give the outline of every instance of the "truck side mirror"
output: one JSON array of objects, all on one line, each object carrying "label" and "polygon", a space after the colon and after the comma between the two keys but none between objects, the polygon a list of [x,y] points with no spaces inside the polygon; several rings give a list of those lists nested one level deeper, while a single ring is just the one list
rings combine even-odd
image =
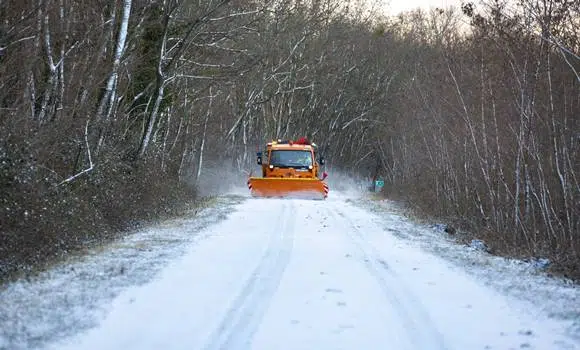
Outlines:
[{"label": "truck side mirror", "polygon": [[320,165],[324,165],[325,164],[325,160],[324,157],[320,157],[319,160]]},{"label": "truck side mirror", "polygon": [[257,152],[257,163],[258,165],[262,165],[262,152]]}]

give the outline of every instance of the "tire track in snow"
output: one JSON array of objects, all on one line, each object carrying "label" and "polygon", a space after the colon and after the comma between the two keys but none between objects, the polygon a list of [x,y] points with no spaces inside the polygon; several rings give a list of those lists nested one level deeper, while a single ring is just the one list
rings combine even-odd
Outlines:
[{"label": "tire track in snow", "polygon": [[368,271],[376,280],[390,304],[396,311],[404,328],[408,334],[408,338],[416,349],[446,349],[442,335],[438,331],[418,299],[414,296],[412,292],[405,287],[395,273],[373,245],[364,237],[364,235],[348,215],[344,211],[337,207],[327,209],[331,217],[336,220],[345,222],[345,229],[343,230],[353,244],[360,252],[364,258],[363,262]]},{"label": "tire track in snow", "polygon": [[[270,240],[265,253],[224,316],[221,322],[209,338],[204,348],[206,350],[229,349],[248,349],[251,344],[253,335],[257,330],[273,296],[276,292],[291,255],[294,242],[295,209],[292,201],[282,200],[282,207],[277,218],[273,219],[279,224],[273,226],[268,233]],[[263,222],[269,226],[272,221],[268,220]]]}]

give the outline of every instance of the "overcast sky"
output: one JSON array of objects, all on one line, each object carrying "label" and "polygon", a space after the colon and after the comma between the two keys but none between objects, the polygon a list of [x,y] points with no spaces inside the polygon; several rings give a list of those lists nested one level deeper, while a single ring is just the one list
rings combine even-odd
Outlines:
[{"label": "overcast sky", "polygon": [[429,9],[431,7],[440,7],[445,8],[452,5],[459,6],[462,0],[382,0],[388,10],[390,14],[396,14],[402,11],[406,11],[420,7],[425,9]]}]

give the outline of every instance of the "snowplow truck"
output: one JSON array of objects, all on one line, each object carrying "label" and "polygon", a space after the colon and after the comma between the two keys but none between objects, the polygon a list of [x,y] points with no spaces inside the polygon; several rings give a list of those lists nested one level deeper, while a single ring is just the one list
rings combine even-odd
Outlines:
[{"label": "snowplow truck", "polygon": [[317,146],[304,137],[294,141],[290,140],[284,141],[280,140],[268,142],[263,152],[257,152],[257,163],[261,165],[262,177],[250,177],[247,183],[252,197],[271,197],[317,199],[327,199],[329,188],[325,181],[326,173],[320,174],[320,166],[324,164],[324,158],[318,158]]}]

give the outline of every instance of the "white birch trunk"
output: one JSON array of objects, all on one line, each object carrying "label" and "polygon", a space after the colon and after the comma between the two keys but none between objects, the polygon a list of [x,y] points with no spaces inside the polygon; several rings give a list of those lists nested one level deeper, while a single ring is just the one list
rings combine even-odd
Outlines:
[{"label": "white birch trunk", "polygon": [[[128,30],[128,25],[130,17],[132,2],[132,0],[124,0],[123,7],[123,14],[121,22],[119,34],[116,47],[112,70],[107,82],[105,93],[103,95],[97,111],[97,117],[99,121],[107,118],[111,110],[110,105],[114,104],[116,84],[118,77],[118,72],[123,54],[124,54]],[[104,114],[106,110],[108,114]]]},{"label": "white birch trunk", "polygon": [[144,156],[150,142],[154,127],[156,123],[157,117],[159,113],[159,108],[164,96],[164,92],[165,84],[161,82],[161,86],[158,89],[157,97],[156,98],[153,109],[151,112],[144,136],[141,144],[141,148],[139,152],[139,157]]},{"label": "white birch trunk", "polygon": [[165,18],[165,27],[158,58],[157,69],[157,94],[153,108],[149,116],[145,132],[142,138],[140,147],[138,153],[138,157],[143,157],[145,154],[150,142],[157,119],[161,103],[164,97],[165,84],[167,83],[163,65],[166,58],[167,35],[169,18]]},{"label": "white birch trunk", "polygon": [[207,130],[207,126],[211,113],[212,104],[213,100],[212,90],[210,87],[209,95],[210,101],[208,106],[208,110],[206,114],[201,142],[199,153],[197,173],[196,174],[196,184],[197,184],[201,175],[203,162],[203,158],[206,136]]}]

